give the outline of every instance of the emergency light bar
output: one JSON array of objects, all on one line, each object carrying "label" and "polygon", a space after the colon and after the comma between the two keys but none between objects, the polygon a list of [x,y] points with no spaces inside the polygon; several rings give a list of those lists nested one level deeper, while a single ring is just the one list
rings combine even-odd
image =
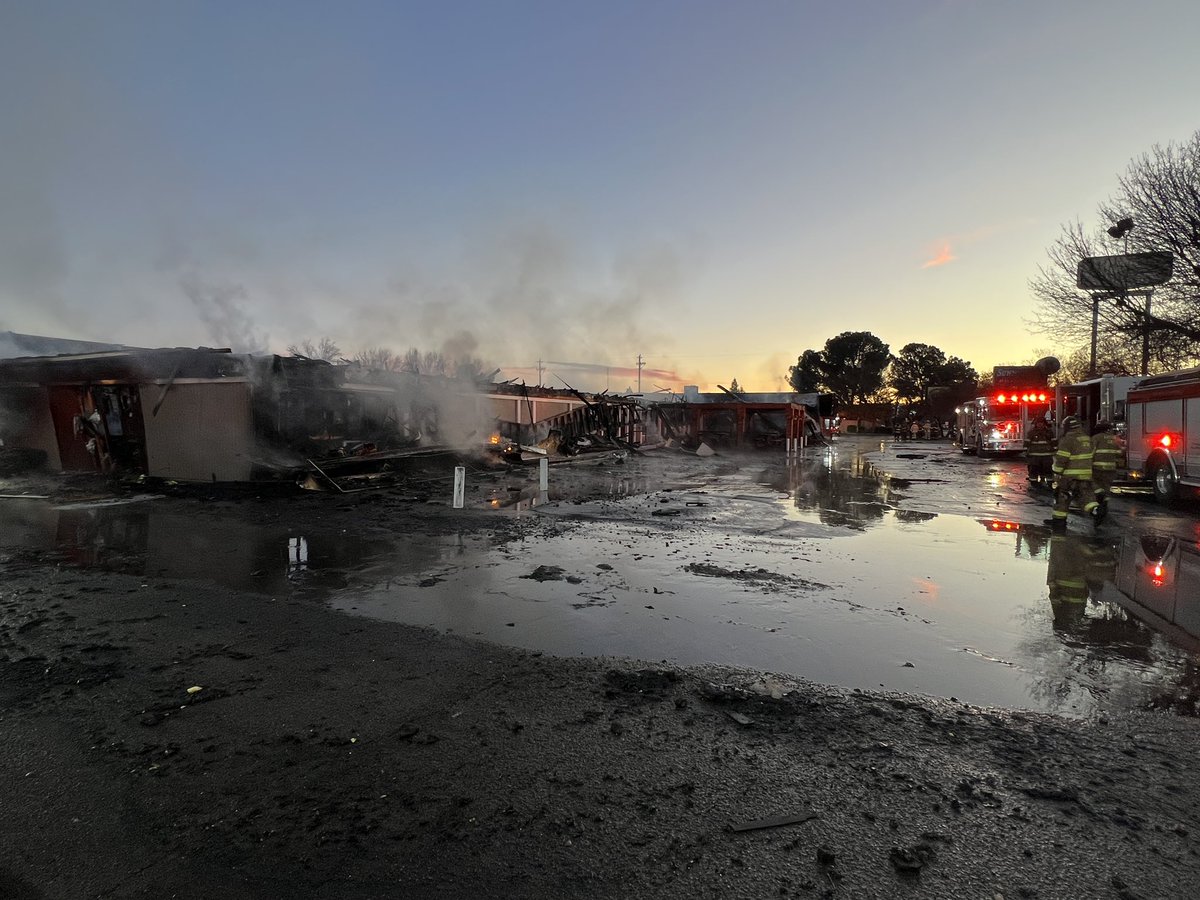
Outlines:
[{"label": "emergency light bar", "polygon": [[1023,402],[1027,403],[1034,402],[1046,402],[1048,398],[1046,393],[1042,392],[1028,392],[1021,394],[1012,394],[1000,393],[995,396],[995,400],[998,404],[1015,403]]}]

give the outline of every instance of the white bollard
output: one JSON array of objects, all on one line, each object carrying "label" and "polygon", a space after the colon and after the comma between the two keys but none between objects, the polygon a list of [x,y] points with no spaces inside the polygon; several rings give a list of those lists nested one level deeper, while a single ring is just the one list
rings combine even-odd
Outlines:
[{"label": "white bollard", "polygon": [[453,496],[453,508],[460,509],[464,507],[465,484],[465,467],[460,466],[455,468]]},{"label": "white bollard", "polygon": [[539,460],[539,491],[544,492],[548,491],[548,459],[543,458]]}]

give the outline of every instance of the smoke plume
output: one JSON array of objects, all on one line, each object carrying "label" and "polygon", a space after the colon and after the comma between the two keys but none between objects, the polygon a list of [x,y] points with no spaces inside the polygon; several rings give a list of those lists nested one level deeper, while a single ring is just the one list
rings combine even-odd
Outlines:
[{"label": "smoke plume", "polygon": [[180,277],[180,287],[195,307],[216,347],[227,347],[238,353],[265,353],[268,346],[268,334],[259,331],[253,317],[249,314],[250,300],[243,285],[231,283],[219,284],[207,281],[192,273]]}]

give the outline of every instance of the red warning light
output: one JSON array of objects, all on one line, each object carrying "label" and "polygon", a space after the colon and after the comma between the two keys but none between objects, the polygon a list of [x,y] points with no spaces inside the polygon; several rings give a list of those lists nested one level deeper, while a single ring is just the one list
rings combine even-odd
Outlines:
[{"label": "red warning light", "polygon": [[1151,582],[1153,586],[1158,587],[1162,586],[1165,582],[1163,565],[1160,561],[1148,566],[1149,573],[1151,577]]},{"label": "red warning light", "polygon": [[1046,401],[1048,396],[1044,393],[1040,393],[1038,396],[1038,400],[1042,402]]},{"label": "red warning light", "polygon": [[1001,404],[1006,403],[1007,399],[1006,395],[1002,393],[1002,394],[997,395],[997,402]]},{"label": "red warning light", "polygon": [[1173,436],[1168,433],[1160,436],[1157,442],[1164,448],[1169,449],[1173,443]]}]

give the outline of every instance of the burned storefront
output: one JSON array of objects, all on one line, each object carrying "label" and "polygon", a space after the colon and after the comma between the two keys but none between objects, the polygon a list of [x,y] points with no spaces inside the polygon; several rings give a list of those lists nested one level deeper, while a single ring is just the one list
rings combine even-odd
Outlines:
[{"label": "burned storefront", "polygon": [[824,442],[818,395],[801,396],[790,394],[740,394],[723,388],[723,394],[702,394],[693,390],[685,394],[682,402],[657,403],[651,406],[651,416],[664,438],[679,446],[690,449],[706,446],[713,449],[748,450],[779,449],[792,452],[807,444]]},{"label": "burned storefront", "polygon": [[113,351],[45,357],[28,357],[0,361],[0,437],[6,447],[41,453],[47,468],[56,471],[155,474],[168,478],[236,480],[247,470],[246,436],[249,431],[249,385],[242,358],[204,348],[137,351]]},{"label": "burned storefront", "polygon": [[236,355],[227,351],[203,348],[124,351],[0,360],[0,436],[5,448],[37,455],[50,471],[132,474],[181,481],[239,482],[286,477],[311,466],[310,460],[325,460],[484,441],[492,423],[473,386],[459,386],[397,373],[379,372],[296,357]]},{"label": "burned storefront", "polygon": [[645,441],[644,408],[633,399],[604,393],[588,395],[573,389],[562,390],[521,384],[503,383],[490,385],[486,389],[498,425],[492,443],[539,448],[562,455],[573,455],[578,452],[595,449],[634,449]]},{"label": "burned storefront", "polygon": [[121,350],[0,360],[0,440],[5,453],[53,471],[132,475],[186,482],[236,482],[292,480],[340,489],[347,479],[366,478],[433,455],[477,455],[500,446],[564,456],[587,449],[636,447],[642,440],[642,408],[631,400],[483,380],[467,380],[370,369],[293,356],[247,356],[225,350],[180,348],[152,350]]}]

